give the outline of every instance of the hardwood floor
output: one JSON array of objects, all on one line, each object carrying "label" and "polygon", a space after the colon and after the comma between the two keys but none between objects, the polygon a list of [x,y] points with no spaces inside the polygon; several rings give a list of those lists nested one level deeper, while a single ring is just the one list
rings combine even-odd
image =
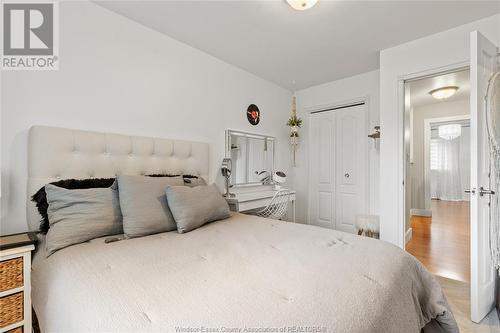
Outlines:
[{"label": "hardwood floor", "polygon": [[406,246],[406,250],[422,262],[427,269],[436,276],[451,307],[461,333],[500,333],[500,325],[496,310],[492,310],[490,314],[477,325],[470,320],[470,252],[469,203],[433,200],[431,204],[432,218],[415,216],[411,219],[412,233],[412,239]]},{"label": "hardwood floor", "polygon": [[460,330],[460,333],[500,333],[500,325],[496,309],[493,309],[487,317],[482,320],[480,324],[476,324],[469,320],[470,316],[469,284],[465,282],[440,277],[436,277],[441,286],[451,308]]},{"label": "hardwood floor", "polygon": [[461,201],[446,201],[432,200],[431,206],[432,212],[432,217],[425,217],[413,216],[411,220],[412,232],[412,238],[406,246],[406,250],[422,262],[427,269],[432,273],[449,279],[470,282],[470,251],[469,202]]}]

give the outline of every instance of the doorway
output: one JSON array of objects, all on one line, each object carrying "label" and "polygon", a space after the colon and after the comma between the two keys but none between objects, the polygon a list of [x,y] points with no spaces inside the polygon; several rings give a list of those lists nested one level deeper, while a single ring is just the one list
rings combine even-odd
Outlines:
[{"label": "doorway", "polygon": [[[470,71],[468,69],[405,82],[405,131],[408,137],[406,151],[405,184],[406,198],[405,249],[415,257],[438,279],[454,310],[460,318],[469,318],[470,262],[470,196],[466,191],[470,188],[471,162],[470,107]],[[460,289],[460,299],[453,299],[453,293]]]},{"label": "doorway", "polygon": [[406,185],[406,250],[422,262],[430,272],[437,276],[466,283],[470,283],[470,231],[469,196],[465,191],[469,188],[470,180],[470,78],[469,69],[405,82],[405,91],[408,123],[407,128],[409,134]]},{"label": "doorway", "polygon": [[[470,61],[406,75],[399,80],[399,95],[401,115],[397,121],[401,130],[398,154],[399,179],[402,185],[398,190],[398,244],[404,248],[405,240],[412,240],[411,217],[412,187],[410,174],[412,157],[410,147],[411,121],[411,102],[409,84],[414,81],[461,71],[465,68],[470,69],[470,134],[471,138],[470,181],[470,229],[469,233],[470,261],[470,282],[465,289],[470,292],[462,292],[460,296],[453,292],[449,294],[442,283],[443,288],[456,317],[460,317],[467,323],[482,323],[491,319],[498,323],[497,313],[492,310],[498,298],[500,304],[500,296],[496,290],[496,264],[500,261],[497,256],[498,245],[491,241],[497,232],[490,232],[490,228],[497,227],[498,219],[492,219],[490,203],[499,189],[493,188],[498,183],[492,183],[492,171],[490,143],[492,138],[488,131],[491,125],[491,120],[496,114],[491,112],[491,99],[488,94],[491,80],[500,69],[498,61],[498,47],[477,31],[471,31],[470,36]],[[462,310],[470,305],[469,311],[456,311],[453,302],[462,303]],[[447,281],[462,282],[457,280],[447,279]],[[436,275],[438,280],[445,279]],[[457,299],[453,300],[450,294]]]}]

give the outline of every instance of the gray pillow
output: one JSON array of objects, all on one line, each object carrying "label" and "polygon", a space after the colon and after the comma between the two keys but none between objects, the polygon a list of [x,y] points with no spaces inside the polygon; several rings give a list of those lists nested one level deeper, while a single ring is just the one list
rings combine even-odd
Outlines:
[{"label": "gray pillow", "polygon": [[96,238],[110,235],[114,235],[123,233],[122,220],[118,197],[118,192],[114,186],[107,188],[77,189],[69,190],[50,184],[45,186],[46,195],[48,204],[47,212],[50,224],[50,228],[47,234],[46,241],[47,256],[60,249]]},{"label": "gray pillow", "polygon": [[208,186],[198,186],[194,187],[180,186],[171,186],[166,189],[166,195],[169,206],[176,223],[178,232],[183,233],[193,230],[209,222],[224,219],[229,217],[229,207],[226,201],[222,196],[216,186],[213,184]]},{"label": "gray pillow", "polygon": [[120,205],[123,217],[123,228],[124,232],[127,237],[135,237],[148,235],[156,233],[171,231],[176,230],[176,225],[168,206],[165,194],[165,189],[169,186],[183,186],[183,181],[182,177],[155,177],[133,176],[117,176]]}]

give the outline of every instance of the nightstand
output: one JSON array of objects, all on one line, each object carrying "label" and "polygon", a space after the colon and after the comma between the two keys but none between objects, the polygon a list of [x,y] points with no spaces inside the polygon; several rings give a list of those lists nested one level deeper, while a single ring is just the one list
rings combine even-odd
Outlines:
[{"label": "nightstand", "polygon": [[36,238],[34,234],[30,233],[23,233],[19,234],[11,235],[0,237],[0,332],[16,332],[31,332],[31,283],[30,279],[31,263],[31,253],[35,248]]}]

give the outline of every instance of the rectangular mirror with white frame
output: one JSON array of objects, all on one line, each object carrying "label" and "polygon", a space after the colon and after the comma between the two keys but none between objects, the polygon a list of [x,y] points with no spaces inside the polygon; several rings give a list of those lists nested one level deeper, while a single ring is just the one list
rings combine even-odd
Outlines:
[{"label": "rectangular mirror with white frame", "polygon": [[274,170],[275,137],[259,134],[250,133],[234,130],[226,130],[226,147],[225,154],[227,158],[231,158],[232,162],[232,170],[230,178],[230,185],[235,186],[255,185],[264,184],[269,184]]}]

